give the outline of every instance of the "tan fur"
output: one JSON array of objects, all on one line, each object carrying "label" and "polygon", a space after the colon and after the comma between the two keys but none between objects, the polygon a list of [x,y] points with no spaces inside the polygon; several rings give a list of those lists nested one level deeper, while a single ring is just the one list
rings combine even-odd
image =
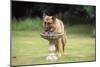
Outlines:
[{"label": "tan fur", "polygon": [[43,19],[44,23],[43,24],[44,28],[48,27],[49,31],[48,29],[48,33],[50,31],[60,33],[64,33],[63,37],[58,40],[55,42],[56,52],[55,52],[57,56],[61,56],[64,52],[64,50],[66,42],[66,32],[64,30],[64,25],[62,21],[55,17],[51,16],[45,16]]}]

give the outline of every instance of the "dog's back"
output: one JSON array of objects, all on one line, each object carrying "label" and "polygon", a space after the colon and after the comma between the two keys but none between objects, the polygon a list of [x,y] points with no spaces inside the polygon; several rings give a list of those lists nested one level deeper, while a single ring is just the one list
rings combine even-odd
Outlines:
[{"label": "dog's back", "polygon": [[61,20],[60,21],[57,17],[55,22],[59,25],[56,27],[58,29],[54,31],[56,32],[63,33],[63,36],[61,42],[62,40],[62,44],[63,52],[67,41],[66,34],[64,27],[64,24]]}]

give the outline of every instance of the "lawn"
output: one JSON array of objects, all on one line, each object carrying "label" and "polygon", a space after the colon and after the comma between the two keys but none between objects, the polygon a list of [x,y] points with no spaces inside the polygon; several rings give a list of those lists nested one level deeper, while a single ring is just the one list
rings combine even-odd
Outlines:
[{"label": "lawn", "polygon": [[13,30],[12,33],[12,45],[11,43],[12,49],[12,55],[11,59],[12,61],[12,65],[16,66],[17,65],[29,65],[40,64],[57,63],[64,63],[62,62],[66,63],[73,62],[90,61],[95,61],[95,37],[92,37],[92,28],[94,28],[90,25],[72,25],[74,26],[70,26],[66,27],[67,37],[67,43],[65,49],[65,55],[60,58],[59,59],[59,60],[51,62],[52,61],[48,61],[45,59],[48,54],[48,41],[42,38],[41,39],[40,33],[43,31],[29,30]]}]

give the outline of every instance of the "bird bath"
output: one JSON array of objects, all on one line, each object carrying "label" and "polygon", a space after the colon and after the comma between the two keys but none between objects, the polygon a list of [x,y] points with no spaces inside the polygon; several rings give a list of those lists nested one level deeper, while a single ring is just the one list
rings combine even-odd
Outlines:
[{"label": "bird bath", "polygon": [[46,56],[46,60],[48,60],[53,61],[58,59],[58,58],[55,53],[56,50],[55,45],[56,40],[57,40],[62,37],[63,34],[59,33],[50,32],[48,33],[44,33],[40,34],[42,38],[43,38],[49,41],[48,50],[49,53],[47,57]]}]

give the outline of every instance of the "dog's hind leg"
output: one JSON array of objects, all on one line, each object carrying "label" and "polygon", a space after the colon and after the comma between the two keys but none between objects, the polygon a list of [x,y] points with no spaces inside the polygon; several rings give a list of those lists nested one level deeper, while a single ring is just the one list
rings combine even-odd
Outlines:
[{"label": "dog's hind leg", "polygon": [[63,54],[64,52],[66,43],[67,41],[66,34],[65,32],[62,38],[62,42]]}]

